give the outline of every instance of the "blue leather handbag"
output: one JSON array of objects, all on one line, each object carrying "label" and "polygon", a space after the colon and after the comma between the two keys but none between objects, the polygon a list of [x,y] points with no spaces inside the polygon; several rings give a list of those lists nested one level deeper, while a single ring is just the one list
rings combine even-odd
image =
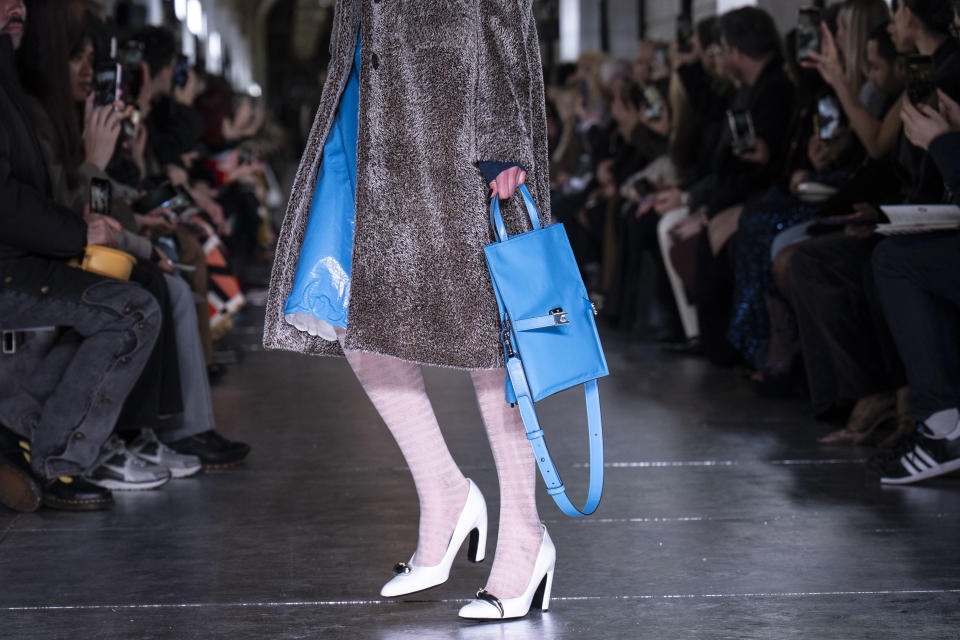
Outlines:
[{"label": "blue leather handbag", "polygon": [[[518,187],[532,225],[532,231],[508,237],[496,195],[491,201],[490,216],[496,241],[483,247],[501,318],[501,338],[507,367],[506,402],[519,405],[526,431],[548,491],[562,511],[573,518],[593,514],[601,500],[603,482],[603,449],[601,417],[597,379],[609,374],[595,322],[595,310],[589,299],[563,225],[559,223],[545,227],[541,225],[537,208],[526,186]],[[586,503],[582,511],[573,506],[548,451],[533,403],[558,392],[581,384],[585,386],[590,448],[590,484]]]}]

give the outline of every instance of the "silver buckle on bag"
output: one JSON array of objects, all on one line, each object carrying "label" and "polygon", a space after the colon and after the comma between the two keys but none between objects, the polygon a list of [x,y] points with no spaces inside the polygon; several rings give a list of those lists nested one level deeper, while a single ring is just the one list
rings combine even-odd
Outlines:
[{"label": "silver buckle on bag", "polygon": [[568,313],[561,308],[554,308],[549,313],[553,318],[554,322],[554,326],[566,325],[569,324]]}]

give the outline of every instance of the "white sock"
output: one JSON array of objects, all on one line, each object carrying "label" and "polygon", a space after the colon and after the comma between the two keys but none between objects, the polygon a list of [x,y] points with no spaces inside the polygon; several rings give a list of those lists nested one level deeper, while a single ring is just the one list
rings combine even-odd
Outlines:
[{"label": "white sock", "polygon": [[960,412],[955,408],[951,408],[935,413],[925,420],[923,422],[927,429],[940,438],[944,438],[952,440],[960,436]]}]

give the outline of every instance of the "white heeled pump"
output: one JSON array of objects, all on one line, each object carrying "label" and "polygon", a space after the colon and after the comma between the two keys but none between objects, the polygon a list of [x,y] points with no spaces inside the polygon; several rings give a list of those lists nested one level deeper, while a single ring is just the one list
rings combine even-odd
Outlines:
[{"label": "white heeled pump", "polygon": [[397,563],[394,568],[395,577],[384,585],[380,593],[381,597],[396,597],[424,590],[442,584],[448,579],[451,566],[455,556],[465,540],[469,535],[469,544],[467,554],[468,560],[476,563],[484,560],[488,527],[487,510],[483,496],[474,482],[468,478],[469,486],[467,499],[457,522],[445,553],[439,564],[428,567],[413,565],[413,558],[408,562]]},{"label": "white heeled pump", "polygon": [[555,547],[545,527],[531,580],[523,594],[515,598],[501,600],[485,590],[479,591],[475,599],[460,609],[459,616],[463,618],[482,620],[519,618],[526,616],[532,605],[545,611],[549,608],[556,558]]}]

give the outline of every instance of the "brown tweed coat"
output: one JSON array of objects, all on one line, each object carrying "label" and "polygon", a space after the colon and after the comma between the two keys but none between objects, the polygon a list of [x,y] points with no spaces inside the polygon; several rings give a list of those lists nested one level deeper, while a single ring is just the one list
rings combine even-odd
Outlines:
[{"label": "brown tweed coat", "polygon": [[[338,0],[335,8],[330,67],[313,128],[298,171],[277,247],[266,313],[264,346],[318,355],[343,355],[338,345],[299,331],[284,320],[283,308],[292,286],[305,230],[322,149],[347,81],[361,23],[363,48],[361,64],[355,234],[346,348],[388,355],[413,362],[468,369],[488,369],[504,366],[499,346],[497,308],[481,248],[491,241],[488,219],[488,186],[476,167],[478,161],[521,162],[527,169],[527,183],[541,211],[543,222],[549,224],[549,190],[544,91],[539,46],[531,0]],[[518,196],[503,207],[510,234],[529,230]]]}]

